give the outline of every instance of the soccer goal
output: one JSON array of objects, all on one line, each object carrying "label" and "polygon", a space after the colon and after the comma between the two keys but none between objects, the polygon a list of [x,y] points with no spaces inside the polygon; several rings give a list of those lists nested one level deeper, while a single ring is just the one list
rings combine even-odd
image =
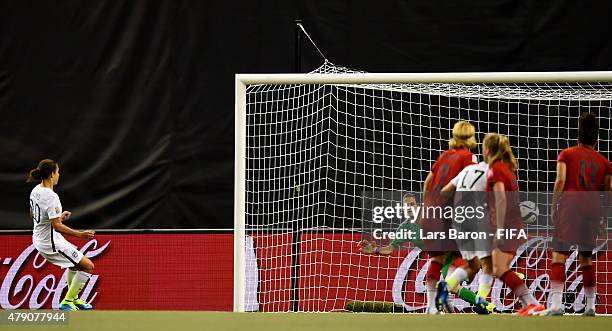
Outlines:
[{"label": "soccer goal", "polygon": [[[550,254],[549,249],[552,227],[548,214],[558,152],[576,143],[578,117],[582,111],[591,111],[598,116],[601,129],[598,151],[612,158],[612,72],[438,73],[375,74],[359,72],[327,63],[311,74],[236,74],[235,164],[234,311],[289,312],[323,312],[343,310],[350,301],[383,301],[402,306],[404,311],[422,312],[425,305],[424,277],[427,267],[427,254],[409,243],[389,256],[369,255],[359,251],[358,242],[364,238],[371,238],[376,229],[393,229],[402,221],[376,222],[372,216],[375,205],[391,205],[409,193],[418,197],[424,180],[439,154],[447,148],[453,125],[457,120],[467,120],[476,127],[479,143],[489,131],[507,135],[519,162],[518,175],[520,190],[532,196],[539,213],[526,224],[530,240],[519,252],[512,266],[526,276],[527,285],[541,302],[547,301]],[[612,224],[605,219],[594,256],[597,271],[598,313],[612,313],[612,255],[607,246]],[[565,303],[567,311],[579,312],[585,306],[575,252],[568,258]],[[512,294],[496,280],[490,298],[499,310],[510,311],[518,307]],[[459,309],[470,309],[457,298],[454,305]],[[380,244],[388,243],[388,238],[376,238]],[[475,280],[466,286],[477,289]],[[482,159],[480,146],[474,152]]]}]

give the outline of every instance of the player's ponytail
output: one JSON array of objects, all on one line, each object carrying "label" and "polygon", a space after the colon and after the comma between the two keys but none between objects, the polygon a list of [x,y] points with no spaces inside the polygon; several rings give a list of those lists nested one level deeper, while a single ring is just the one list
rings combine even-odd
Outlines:
[{"label": "player's ponytail", "polygon": [[488,164],[491,165],[497,160],[501,160],[506,163],[512,172],[516,171],[518,167],[517,161],[510,146],[508,138],[504,135],[496,133],[490,133],[485,136],[484,145],[489,152]]},{"label": "player's ponytail", "polygon": [[27,183],[41,181],[47,179],[51,176],[53,172],[55,172],[58,166],[56,161],[49,159],[45,159],[40,161],[37,168],[30,170],[26,180]]},{"label": "player's ponytail", "polygon": [[587,112],[583,112],[579,119],[579,124],[578,137],[579,143],[586,145],[592,146],[596,144],[598,137],[599,129],[599,125],[596,117],[593,113]]},{"label": "player's ponytail", "polygon": [[449,148],[454,149],[464,147],[471,149],[476,148],[477,144],[475,137],[475,129],[473,125],[466,121],[458,121],[454,126],[452,132],[452,137],[449,141]]}]

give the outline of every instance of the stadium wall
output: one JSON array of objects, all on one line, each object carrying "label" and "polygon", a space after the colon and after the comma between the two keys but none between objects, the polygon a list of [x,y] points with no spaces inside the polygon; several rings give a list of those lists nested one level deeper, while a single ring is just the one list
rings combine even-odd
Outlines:
[{"label": "stadium wall", "polygon": [[[232,228],[234,124],[234,73],[294,72],[294,19],[300,18],[331,62],[370,72],[517,71],[608,70],[612,69],[611,1],[472,0],[468,1],[397,0],[381,1],[312,0],[278,1],[135,1],[131,0],[65,1],[2,1],[0,5],[0,116],[0,185],[2,189],[0,211],[1,229],[32,229],[27,213],[27,197],[31,186],[24,184],[26,172],[45,156],[59,160],[63,177],[57,189],[65,208],[72,211],[76,227],[98,229],[171,228]],[[306,72],[322,64],[322,57],[304,43],[302,67]]]}]

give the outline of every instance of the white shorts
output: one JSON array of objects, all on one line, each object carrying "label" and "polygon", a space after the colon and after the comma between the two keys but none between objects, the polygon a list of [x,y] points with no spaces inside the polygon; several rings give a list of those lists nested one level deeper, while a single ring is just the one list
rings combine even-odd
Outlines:
[{"label": "white shorts", "polygon": [[47,245],[41,245],[34,242],[34,245],[40,255],[45,258],[48,262],[52,263],[62,268],[71,268],[76,266],[80,261],[83,257],[83,253],[80,252],[77,247],[73,245],[69,242],[65,240],[61,241],[54,242],[54,247],[47,247]]}]

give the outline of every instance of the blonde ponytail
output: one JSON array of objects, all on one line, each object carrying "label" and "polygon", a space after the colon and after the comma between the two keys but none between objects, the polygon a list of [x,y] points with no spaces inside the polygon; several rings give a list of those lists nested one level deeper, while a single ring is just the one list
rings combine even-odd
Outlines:
[{"label": "blonde ponytail", "polygon": [[489,153],[488,161],[487,161],[489,165],[493,164],[496,160],[501,160],[506,163],[512,172],[516,171],[518,167],[517,161],[510,146],[509,140],[505,135],[496,133],[490,133],[485,136],[484,145],[487,149]]}]

